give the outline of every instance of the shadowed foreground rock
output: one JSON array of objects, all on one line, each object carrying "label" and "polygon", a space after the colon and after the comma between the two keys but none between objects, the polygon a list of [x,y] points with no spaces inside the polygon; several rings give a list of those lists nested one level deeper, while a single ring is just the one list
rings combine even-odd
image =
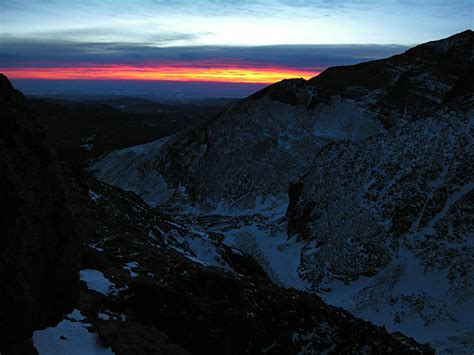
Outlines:
[{"label": "shadowed foreground rock", "polygon": [[0,210],[0,279],[0,352],[24,353],[32,350],[28,342],[33,330],[53,323],[61,318],[63,312],[71,308],[75,302],[78,291],[78,272],[80,264],[80,249],[73,216],[68,206],[61,169],[51,143],[43,129],[26,106],[23,95],[14,89],[6,77],[0,74]]}]

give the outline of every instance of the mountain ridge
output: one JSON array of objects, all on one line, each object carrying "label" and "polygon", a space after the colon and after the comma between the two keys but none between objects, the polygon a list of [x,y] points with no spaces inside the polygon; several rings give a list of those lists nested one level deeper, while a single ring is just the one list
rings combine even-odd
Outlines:
[{"label": "mountain ridge", "polygon": [[[465,257],[471,253],[472,221],[469,217],[472,206],[470,184],[472,173],[466,168],[473,159],[468,150],[472,145],[473,51],[474,33],[469,30],[445,39],[420,45],[390,58],[351,66],[331,68],[309,81],[297,79],[276,83],[234,104],[218,117],[193,130],[169,138],[147,147],[136,147],[114,152],[93,163],[90,167],[101,180],[139,194],[149,204],[165,210],[169,208],[193,228],[213,231],[222,235],[225,243],[243,250],[256,258],[271,277],[285,286],[306,289],[321,295],[327,302],[349,309],[360,317],[433,343],[438,350],[459,352],[474,347],[469,339],[474,325],[464,317],[473,300],[471,288],[472,271],[465,263]],[[451,268],[444,260],[451,260],[456,267]]]},{"label": "mountain ridge", "polygon": [[[433,63],[417,63],[411,56],[427,46],[421,45],[402,54],[385,59],[351,66],[330,68],[308,82],[302,79],[286,80],[272,85],[234,104],[214,119],[191,131],[179,134],[155,152],[157,159],[144,161],[140,170],[144,180],[149,182],[154,179],[163,188],[152,191],[148,186],[141,186],[138,180],[135,185],[108,178],[107,161],[114,161],[113,157],[103,159],[103,168],[98,161],[90,167],[105,181],[134,191],[150,202],[153,198],[161,203],[185,200],[208,210],[214,209],[221,200],[227,201],[231,206],[248,208],[255,205],[255,198],[276,195],[280,198],[285,195],[290,182],[294,182],[303,174],[306,163],[328,142],[348,139],[353,140],[362,139],[434,112],[451,94],[459,79],[468,75],[472,68],[453,64],[446,65],[446,56]],[[432,43],[455,43],[462,53],[472,49],[473,31],[467,31],[449,38]],[[123,149],[122,158],[127,159],[133,157]],[[136,162],[141,157],[135,154],[132,159]],[[462,38],[459,44],[452,39]],[[160,194],[166,198],[155,198]]]}]

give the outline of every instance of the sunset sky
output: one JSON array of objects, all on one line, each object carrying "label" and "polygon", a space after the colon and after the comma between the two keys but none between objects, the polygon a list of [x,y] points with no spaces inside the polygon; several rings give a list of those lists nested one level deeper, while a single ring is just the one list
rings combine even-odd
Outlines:
[{"label": "sunset sky", "polygon": [[44,80],[127,80],[144,81],[266,84],[292,77],[310,78],[329,66],[351,64],[367,60],[385,57],[404,51],[408,46],[448,36],[472,27],[473,0],[431,1],[370,1],[282,0],[278,1],[168,0],[115,1],[103,0],[60,1],[56,0],[28,1],[9,0],[0,2],[0,70],[14,80],[34,80],[38,83]]}]

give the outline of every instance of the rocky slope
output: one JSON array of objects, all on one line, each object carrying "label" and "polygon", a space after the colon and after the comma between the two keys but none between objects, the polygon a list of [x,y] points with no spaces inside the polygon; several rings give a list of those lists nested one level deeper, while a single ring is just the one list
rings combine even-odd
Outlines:
[{"label": "rocky slope", "polygon": [[[190,230],[173,217],[151,208],[134,195],[83,176],[77,190],[81,222],[87,236],[81,275],[83,283],[77,311],[66,317],[64,322],[88,324],[116,354],[180,354],[195,353],[238,354],[277,354],[300,353],[304,354],[335,353],[431,353],[429,346],[422,346],[400,334],[389,334],[383,329],[355,318],[342,309],[326,305],[320,298],[304,292],[279,287],[272,283],[258,264],[251,258],[225,245],[221,235]],[[39,343],[42,337],[39,333],[37,338]]]},{"label": "rocky slope", "polygon": [[[431,117],[408,124],[387,134],[356,143],[342,142],[328,146],[316,157],[307,173],[291,191],[288,232],[303,241],[299,270],[302,278],[324,293],[324,298],[334,303],[343,301],[355,314],[387,326],[390,330],[408,331],[408,325],[418,329],[418,339],[422,341],[439,342],[438,346],[457,353],[474,348],[473,338],[474,324],[467,314],[474,309],[474,271],[470,260],[474,260],[474,198],[473,165],[474,91],[468,91],[462,96],[447,103],[447,107]],[[435,333],[443,334],[443,340],[436,339]],[[474,83],[474,75],[466,78]]]},{"label": "rocky slope", "polygon": [[202,209],[212,210],[221,205],[248,208],[259,204],[264,200],[286,195],[289,183],[297,180],[313,157],[324,145],[332,141],[364,139],[426,116],[436,111],[471,68],[473,31],[466,31],[450,38],[421,45],[391,58],[352,66],[331,68],[311,80],[286,80],[275,84],[235,104],[219,116],[198,128],[170,138],[162,144],[157,144],[138,149],[116,151],[102,158],[91,167],[102,180],[139,194],[151,205],[182,202],[191,203]]},{"label": "rocky slope", "polygon": [[[351,66],[331,68],[312,80],[288,80],[273,85],[235,104],[217,118],[196,129],[146,145],[112,152],[94,163],[91,168],[101,180],[140,194],[149,205],[168,205],[190,228],[222,234],[225,243],[255,257],[275,283],[319,293],[326,301],[345,308],[363,318],[430,342],[442,352],[469,353],[474,349],[474,325],[469,316],[473,308],[473,273],[469,260],[473,258],[472,183],[473,74],[474,32],[466,31],[448,38],[420,45],[392,58]],[[289,201],[285,198],[289,186]]]},{"label": "rocky slope", "polygon": [[27,353],[32,350],[28,342],[34,329],[54,323],[61,318],[63,312],[73,308],[79,289],[78,284],[80,261],[80,247],[73,214],[70,209],[66,194],[67,187],[65,183],[63,173],[51,143],[45,132],[25,103],[23,95],[14,89],[6,77],[0,74],[0,207],[2,211],[0,221],[0,353]]}]

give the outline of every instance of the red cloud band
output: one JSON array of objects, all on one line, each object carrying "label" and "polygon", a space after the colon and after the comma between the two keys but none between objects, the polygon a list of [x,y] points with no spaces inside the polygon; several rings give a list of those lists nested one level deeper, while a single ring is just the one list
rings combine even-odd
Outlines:
[{"label": "red cloud band", "polygon": [[291,68],[277,67],[260,67],[220,65],[207,67],[203,65],[191,66],[185,66],[181,64],[177,66],[165,65],[152,66],[112,65],[92,65],[73,67],[58,67],[50,68],[36,67],[14,68],[1,68],[0,71],[12,78],[16,79],[89,80],[134,80],[179,81],[224,82],[245,83],[271,83],[290,78],[310,78],[320,73],[307,70],[299,70]]}]

